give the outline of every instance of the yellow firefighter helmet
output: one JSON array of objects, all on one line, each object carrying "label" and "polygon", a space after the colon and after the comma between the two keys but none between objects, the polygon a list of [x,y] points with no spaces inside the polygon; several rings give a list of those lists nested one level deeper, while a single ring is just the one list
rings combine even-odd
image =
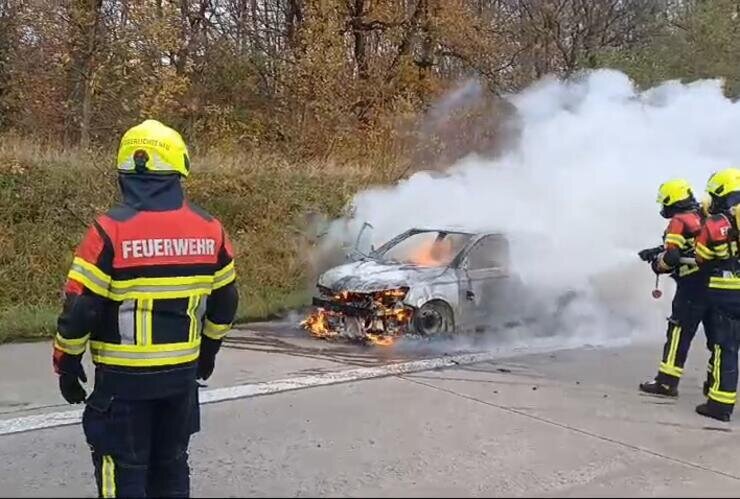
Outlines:
[{"label": "yellow firefighter helmet", "polygon": [[740,169],[736,168],[727,168],[716,172],[711,175],[708,181],[706,189],[707,193],[715,197],[724,197],[734,192],[740,191]]},{"label": "yellow firefighter helmet", "polygon": [[149,119],[127,130],[121,140],[117,157],[117,165],[118,171],[125,174],[140,173],[163,174],[178,174],[184,177],[188,176],[190,168],[190,161],[186,144],[178,132],[156,120]]},{"label": "yellow firefighter helmet", "polygon": [[691,187],[688,181],[681,179],[673,179],[667,181],[660,185],[658,192],[657,202],[666,207],[674,205],[683,201],[689,200],[694,201]]}]

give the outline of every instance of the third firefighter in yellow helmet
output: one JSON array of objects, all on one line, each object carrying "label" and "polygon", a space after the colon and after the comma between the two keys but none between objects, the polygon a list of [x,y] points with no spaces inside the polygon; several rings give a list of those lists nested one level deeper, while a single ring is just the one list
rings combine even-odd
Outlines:
[{"label": "third firefighter in yellow helmet", "polygon": [[726,422],[730,420],[737,400],[738,348],[740,344],[740,337],[736,334],[740,329],[740,257],[738,253],[738,224],[740,220],[740,170],[736,168],[727,168],[713,173],[708,180],[706,190],[711,199],[710,215],[705,221],[695,243],[697,265],[709,275],[707,298],[709,316],[704,323],[707,343],[711,350],[710,364],[703,392],[707,398],[706,402],[696,407],[696,412],[704,416]]},{"label": "third firefighter in yellow helmet", "polygon": [[708,180],[706,190],[711,200],[709,208],[709,213],[716,214],[724,212],[740,202],[740,169],[732,167],[718,171],[712,174]]}]

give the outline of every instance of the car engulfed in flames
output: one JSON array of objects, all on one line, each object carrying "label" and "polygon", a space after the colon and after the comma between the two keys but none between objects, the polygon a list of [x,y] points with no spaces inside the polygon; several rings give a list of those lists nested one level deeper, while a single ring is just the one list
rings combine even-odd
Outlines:
[{"label": "car engulfed in flames", "polygon": [[351,261],[328,270],[319,277],[317,285],[318,293],[313,299],[314,308],[301,324],[314,337],[327,340],[340,339],[384,346],[393,344],[398,338],[406,336],[425,337],[442,337],[459,331],[468,326],[478,313],[487,306],[487,298],[493,295],[491,287],[497,287],[507,275],[508,244],[501,234],[468,232],[457,229],[409,229],[368,254],[357,254]]},{"label": "car engulfed in flames", "polygon": [[409,290],[405,288],[391,289],[373,292],[356,292],[342,291],[337,294],[326,288],[319,288],[322,296],[314,298],[313,303],[315,308],[302,324],[314,337],[322,339],[332,339],[341,335],[347,338],[383,346],[391,345],[398,337],[409,333],[414,310],[402,302]]}]

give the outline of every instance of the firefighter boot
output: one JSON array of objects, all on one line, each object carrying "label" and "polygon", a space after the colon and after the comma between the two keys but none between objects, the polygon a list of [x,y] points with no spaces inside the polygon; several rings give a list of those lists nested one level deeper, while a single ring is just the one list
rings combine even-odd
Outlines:
[{"label": "firefighter boot", "polygon": [[648,394],[665,396],[672,397],[677,397],[678,393],[677,386],[672,384],[662,383],[657,380],[652,380],[639,384],[639,390],[643,392]]},{"label": "firefighter boot", "polygon": [[728,404],[721,404],[708,400],[707,402],[696,407],[696,412],[700,415],[718,420],[724,422],[730,422],[732,410],[731,406],[727,407],[722,407]]}]

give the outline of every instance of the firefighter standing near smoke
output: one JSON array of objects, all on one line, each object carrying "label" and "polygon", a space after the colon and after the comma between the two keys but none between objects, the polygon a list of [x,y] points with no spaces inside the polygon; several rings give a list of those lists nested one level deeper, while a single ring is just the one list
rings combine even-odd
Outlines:
[{"label": "firefighter standing near smoke", "polygon": [[710,216],[704,224],[696,242],[696,259],[699,266],[709,271],[708,298],[709,307],[708,322],[713,342],[712,354],[708,368],[708,380],[705,386],[707,402],[695,408],[699,414],[723,421],[729,421],[735,405],[738,376],[738,346],[740,342],[740,255],[738,251],[738,222],[740,218],[740,170],[731,168],[717,172],[710,177],[707,186],[707,191],[711,197]]},{"label": "firefighter standing near smoke", "polygon": [[[101,497],[189,496],[187,453],[190,435],[200,430],[196,379],[207,379],[214,369],[215,357],[235,315],[238,299],[231,245],[219,221],[185,200],[180,181],[189,174],[190,166],[186,145],[178,132],[154,120],[147,120],[127,131],[121,141],[117,162],[123,203],[95,220],[76,251],[65,289],[66,299],[55,339],[53,362],[63,397],[70,403],[86,402],[83,418],[84,432],[92,453],[98,490]],[[80,381],[87,381],[81,362],[88,343],[95,366],[95,386],[88,399]]]},{"label": "firefighter standing near smoke", "polygon": [[673,179],[662,184],[659,189],[657,202],[661,205],[661,215],[670,220],[664,234],[664,244],[658,247],[644,250],[639,253],[640,258],[649,263],[656,274],[670,274],[677,283],[675,295],[672,304],[672,313],[668,320],[667,337],[657,375],[654,379],[640,384],[640,390],[647,393],[670,396],[677,396],[679,383],[690,345],[700,323],[704,321],[707,314],[706,295],[707,275],[697,265],[682,263],[681,259],[694,258],[694,242],[700,231],[702,220],[701,208],[694,197],[689,183],[682,179]]}]

